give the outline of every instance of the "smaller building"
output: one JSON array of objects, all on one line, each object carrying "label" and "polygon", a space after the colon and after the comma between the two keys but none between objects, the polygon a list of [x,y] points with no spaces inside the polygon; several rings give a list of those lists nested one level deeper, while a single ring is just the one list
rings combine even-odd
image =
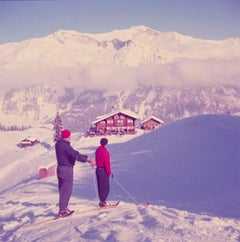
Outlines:
[{"label": "smaller building", "polygon": [[20,144],[22,148],[25,148],[29,146],[32,146],[40,142],[40,141],[33,137],[27,137],[27,138],[22,140]]},{"label": "smaller building", "polygon": [[160,119],[153,116],[150,117],[145,120],[141,122],[141,129],[142,129],[146,131],[150,131],[155,129],[158,128],[164,124],[164,122]]}]

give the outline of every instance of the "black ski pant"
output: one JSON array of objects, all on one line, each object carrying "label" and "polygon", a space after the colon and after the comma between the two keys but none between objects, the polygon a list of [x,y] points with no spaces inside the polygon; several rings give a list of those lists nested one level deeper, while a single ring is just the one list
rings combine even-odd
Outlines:
[{"label": "black ski pant", "polygon": [[72,193],[73,185],[73,167],[62,166],[58,166],[57,169],[58,184],[59,194],[59,209],[60,211],[65,210],[68,208],[68,204]]},{"label": "black ski pant", "polygon": [[107,171],[103,168],[99,168],[99,166],[96,170],[96,174],[98,187],[98,191],[100,202],[106,202],[106,200],[108,196],[110,189],[109,177],[106,172]]}]

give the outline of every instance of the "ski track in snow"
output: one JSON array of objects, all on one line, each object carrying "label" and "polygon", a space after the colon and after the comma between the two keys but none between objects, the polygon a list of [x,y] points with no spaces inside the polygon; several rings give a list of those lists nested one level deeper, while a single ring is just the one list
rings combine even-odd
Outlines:
[{"label": "ski track in snow", "polygon": [[[4,222],[3,229],[9,231],[2,238],[11,241],[42,241],[80,241],[115,241],[183,241],[214,241],[237,241],[240,231],[237,227],[239,227],[240,223],[237,219],[228,219],[213,217],[206,215],[200,215],[161,206],[157,206],[151,205],[146,207],[142,204],[137,205],[130,203],[121,202],[116,209],[89,212],[63,219],[33,227],[25,228],[17,227],[25,222],[32,221],[36,218],[41,220],[47,219],[44,214],[53,216],[57,208],[57,204],[45,202],[36,202],[46,200],[44,194],[34,199],[30,200],[29,190],[25,190],[26,197],[19,200],[14,199],[15,202],[5,201],[8,206],[16,205],[18,209],[9,214],[4,216],[9,216],[9,222]],[[92,201],[75,199],[71,204],[73,209],[81,211],[85,211],[94,206],[96,202]],[[36,190],[46,186],[51,190],[50,186],[47,182],[54,182],[54,178],[48,178]],[[10,209],[6,206],[3,211],[7,211]],[[57,193],[51,199],[57,199]],[[18,199],[22,194],[18,194]]]}]

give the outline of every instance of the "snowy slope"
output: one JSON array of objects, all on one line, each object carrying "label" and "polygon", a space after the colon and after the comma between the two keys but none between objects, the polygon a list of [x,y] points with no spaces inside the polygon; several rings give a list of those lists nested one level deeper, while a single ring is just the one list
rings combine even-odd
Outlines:
[{"label": "snowy slope", "polygon": [[[239,187],[239,173],[240,117],[228,115],[204,115],[181,120],[170,125],[165,126],[153,132],[135,137],[129,136],[117,137],[109,136],[109,150],[111,154],[112,168],[115,179],[111,181],[111,191],[109,197],[109,201],[121,200],[119,207],[114,210],[95,213],[87,213],[47,224],[42,224],[36,227],[21,227],[31,221],[41,221],[56,214],[58,197],[56,177],[51,177],[41,180],[37,179],[38,172],[37,168],[41,166],[48,166],[54,162],[55,156],[52,141],[52,130],[41,129],[28,130],[24,132],[0,132],[1,152],[0,150],[1,182],[1,201],[0,234],[2,241],[239,241],[240,237],[240,215],[238,206],[240,198]],[[94,181],[94,170],[86,164],[77,163],[75,167],[75,178],[73,195],[69,206],[78,211],[85,211],[97,204]],[[72,138],[72,145],[81,152],[92,156],[99,142],[99,138],[83,138],[81,134],[75,133]],[[25,135],[33,135],[40,139],[40,144],[25,150],[19,149],[15,144]],[[147,207],[143,206],[147,202],[151,204]]]},{"label": "snowy slope", "polygon": [[[239,188],[240,182],[240,147],[240,134],[239,130],[240,126],[239,117],[228,115],[203,115],[182,120],[171,124],[139,138],[135,141],[128,142],[127,146],[121,145],[117,147],[124,154],[126,153],[123,158],[119,158],[119,164],[121,159],[127,159],[130,167],[129,172],[129,176],[124,172],[124,176],[131,177],[131,182],[129,181],[129,190],[133,192],[138,188],[141,200],[147,197],[151,197],[153,202],[201,213],[206,212],[220,216],[240,217],[239,206],[240,192]],[[128,178],[124,178],[124,182],[128,182]],[[140,191],[145,188],[144,193]]]}]

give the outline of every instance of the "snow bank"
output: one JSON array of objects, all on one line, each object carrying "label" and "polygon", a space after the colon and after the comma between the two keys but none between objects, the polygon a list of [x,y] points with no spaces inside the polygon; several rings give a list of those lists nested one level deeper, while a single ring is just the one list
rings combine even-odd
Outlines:
[{"label": "snow bank", "polygon": [[115,169],[115,174],[129,190],[139,201],[143,202],[147,201],[156,204],[163,204],[167,206],[199,213],[205,212],[220,216],[240,217],[240,211],[239,207],[240,195],[240,118],[236,116],[226,115],[204,115],[190,118],[179,121],[133,140],[123,144],[113,145],[111,152]]}]

